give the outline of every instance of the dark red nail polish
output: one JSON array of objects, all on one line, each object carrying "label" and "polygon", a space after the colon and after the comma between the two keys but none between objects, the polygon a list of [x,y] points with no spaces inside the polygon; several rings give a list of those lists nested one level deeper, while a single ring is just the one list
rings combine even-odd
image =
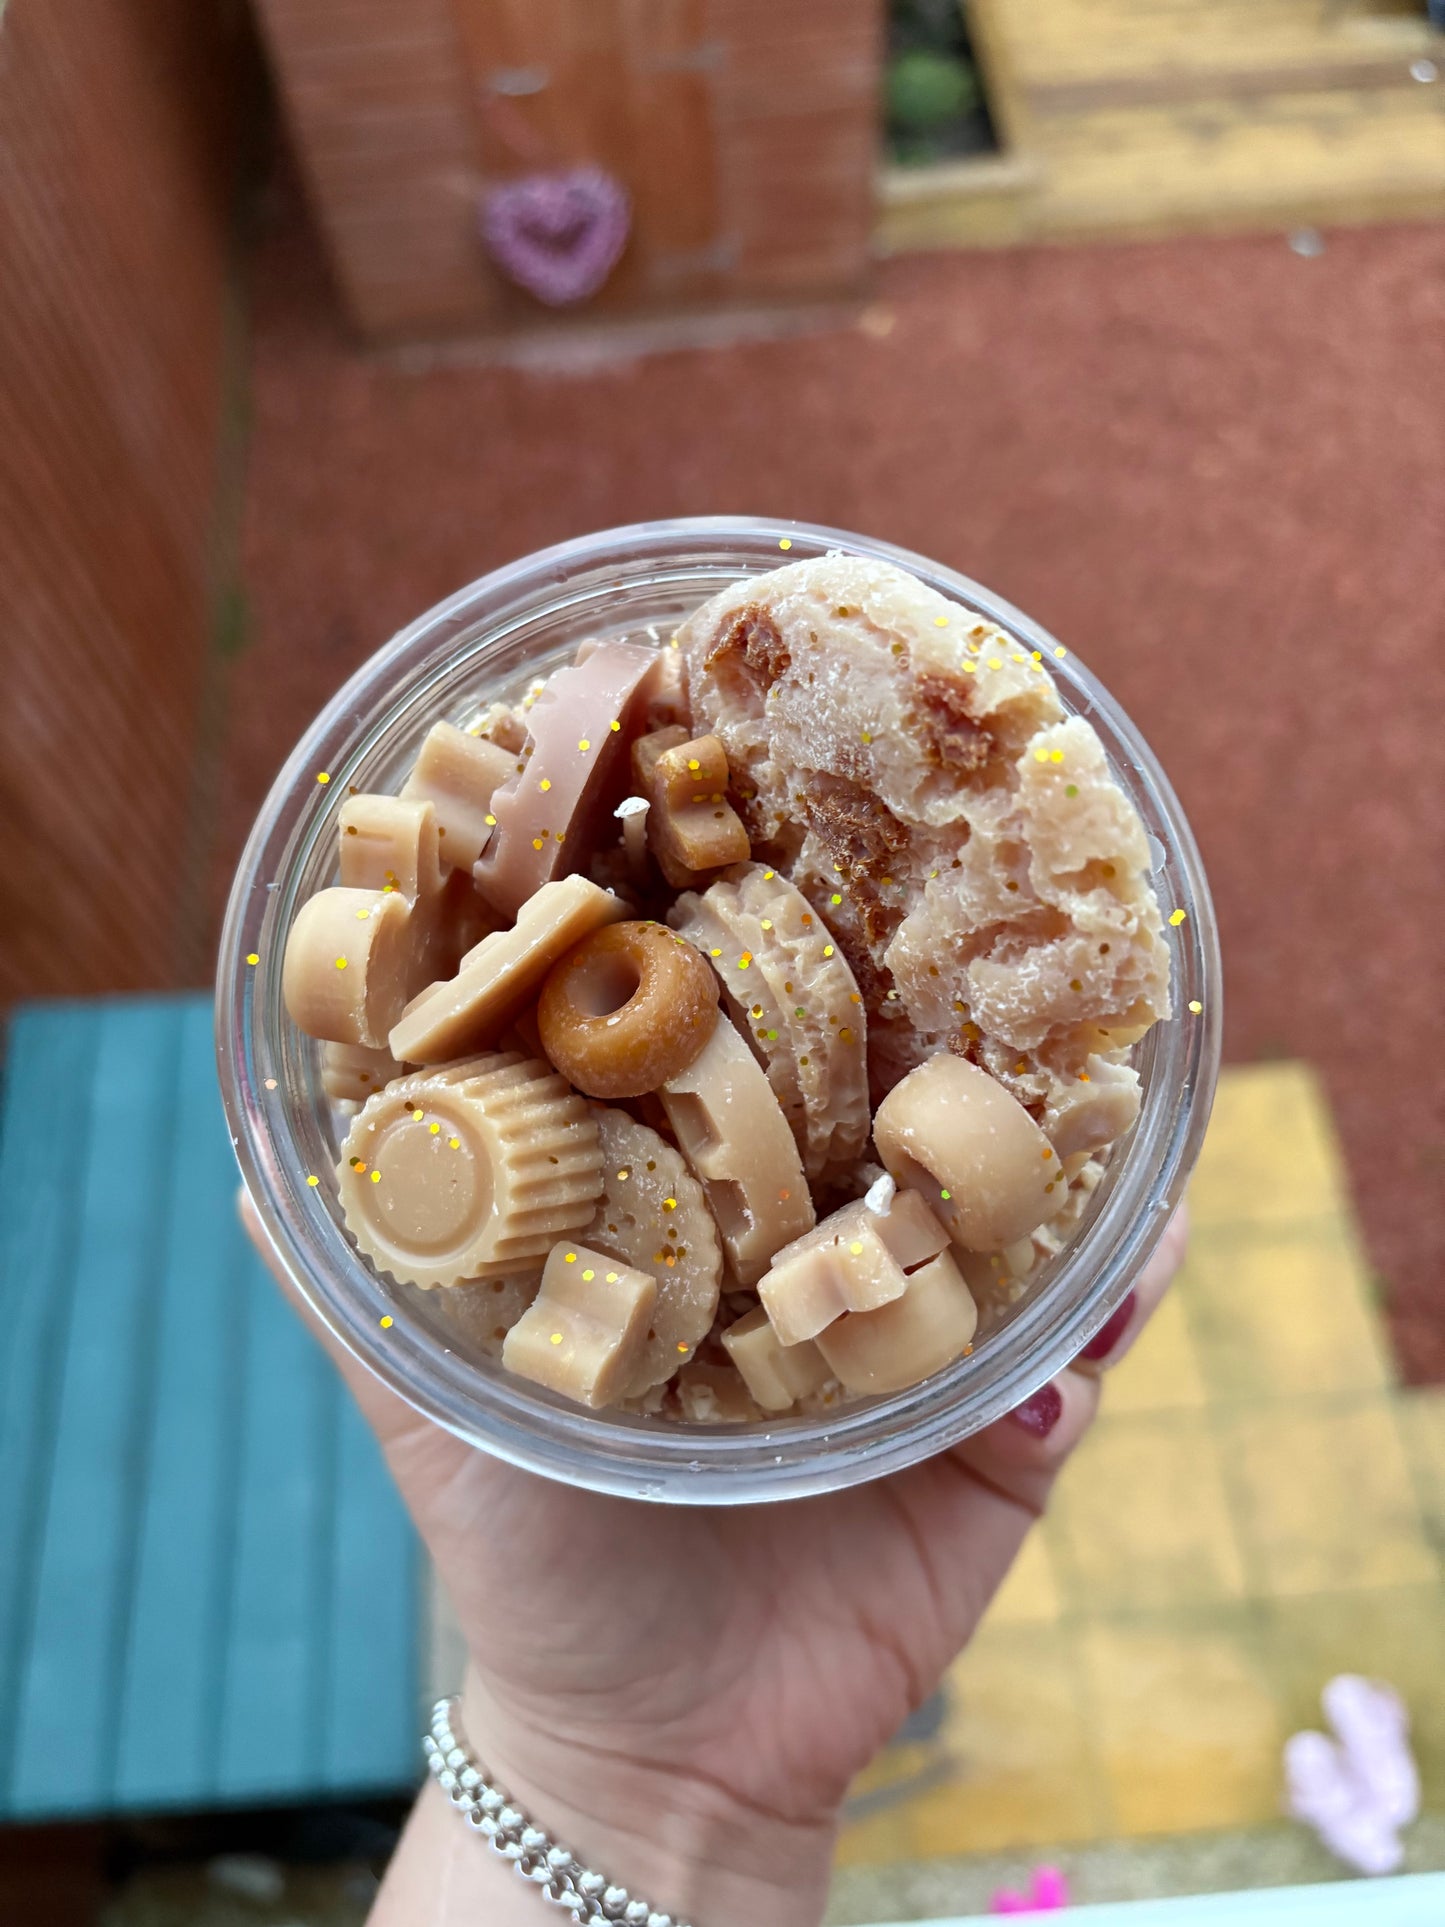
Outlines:
[{"label": "dark red nail polish", "polygon": [[1131,1290],[1079,1355],[1084,1360],[1098,1362],[1107,1358],[1122,1338],[1135,1310],[1135,1293]]},{"label": "dark red nail polish", "polygon": [[1062,1395],[1055,1383],[1048,1383],[1006,1416],[1034,1438],[1043,1439],[1050,1433],[1062,1415],[1063,1407]]}]

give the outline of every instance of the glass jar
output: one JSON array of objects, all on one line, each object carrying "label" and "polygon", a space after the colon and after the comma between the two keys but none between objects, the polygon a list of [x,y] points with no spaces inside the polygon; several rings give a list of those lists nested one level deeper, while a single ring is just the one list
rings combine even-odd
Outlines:
[{"label": "glass jar", "polygon": [[[951,1445],[1012,1409],[1076,1356],[1130,1289],[1182,1194],[1210,1113],[1221,1036],[1221,978],[1214,918],[1197,848],[1176,798],[1140,733],[1081,662],[1025,616],[971,580],[918,556],[840,531],[753,519],[702,518],[642,524],[600,533],[533,554],[472,584],[424,615],[371,657],[315,720],[278,775],[248,841],[229,901],[218,968],[217,1045],[223,1098],[243,1177],[268,1235],[299,1291],[332,1332],[405,1400],[475,1446],[535,1472],[602,1491],[673,1502],[745,1503],[819,1493],[890,1473]],[[283,943],[300,903],[337,878],[335,815],[348,792],[398,790],[428,728],[441,717],[464,723],[496,698],[514,699],[591,637],[664,640],[701,601],[740,577],[837,548],[895,563],[995,622],[1028,650],[1042,650],[1067,710],[1090,720],[1149,834],[1160,904],[1187,916],[1169,928],[1175,1017],[1154,1027],[1134,1051],[1144,1095],[1136,1126],[1115,1148],[1078,1229],[1063,1253],[1036,1267],[1013,1305],[989,1308],[971,1355],[910,1390],[808,1416],[709,1426],[582,1409],[466,1350],[431,1294],[391,1284],[360,1260],[340,1221],[334,1173],[344,1126],[320,1090],[320,1046],[289,1022],[281,997]]]}]

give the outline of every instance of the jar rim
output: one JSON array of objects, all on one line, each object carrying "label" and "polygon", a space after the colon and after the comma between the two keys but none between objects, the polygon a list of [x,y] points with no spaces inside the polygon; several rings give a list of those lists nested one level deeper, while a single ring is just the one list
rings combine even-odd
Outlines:
[{"label": "jar rim", "polygon": [[[539,550],[470,583],[415,619],[365,661],[308,727],[272,785],[243,852],[226,910],[217,975],[216,1042],[222,1098],[243,1178],[271,1247],[303,1300],[342,1344],[415,1409],[493,1456],[565,1482],[625,1496],[714,1504],[776,1500],[832,1490],[894,1472],[951,1446],[1022,1402],[1080,1352],[1123,1300],[1181,1197],[1206,1127],[1220,1058],[1222,986],[1216,925],[1199,851],[1174,791],[1138,729],[1085,665],[1024,613],[961,573],[885,542],[807,523],[744,517],[699,517],[626,525]],[[288,1022],[280,996],[281,958],[300,873],[334,824],[335,799],[377,744],[436,721],[435,692],[444,681],[539,623],[559,624],[626,591],[704,599],[730,581],[834,549],[895,564],[995,623],[1023,647],[1043,654],[1068,708],[1092,722],[1160,857],[1155,883],[1185,918],[1168,930],[1174,1012],[1145,1037],[1141,1111],[1121,1155],[1110,1160],[1096,1217],[1056,1260],[1048,1282],[972,1355],[908,1390],[813,1416],[710,1427],[579,1408],[503,1372],[485,1376],[421,1325],[393,1319],[389,1287],[358,1258],[304,1153],[301,1118],[285,1068]]]}]

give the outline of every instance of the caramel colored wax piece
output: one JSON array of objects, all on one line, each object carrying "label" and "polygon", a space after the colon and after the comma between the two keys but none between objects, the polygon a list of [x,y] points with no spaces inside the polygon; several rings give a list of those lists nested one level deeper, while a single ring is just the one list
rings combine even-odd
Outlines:
[{"label": "caramel colored wax piece", "polygon": [[601,1099],[636,1098],[648,1095],[698,1057],[718,1019],[718,984],[707,963],[690,944],[660,923],[626,920],[593,933],[551,970],[535,1013],[546,1057],[583,1093]]},{"label": "caramel colored wax piece", "polygon": [[400,795],[405,799],[428,800],[435,806],[442,856],[448,864],[470,871],[492,835],[491,799],[495,791],[516,773],[517,757],[481,735],[472,735],[443,720],[430,729]]},{"label": "caramel colored wax piece", "polygon": [[592,1110],[602,1152],[603,1190],[592,1218],[576,1233],[583,1242],[654,1276],[658,1294],[645,1345],[624,1394],[633,1399],[668,1381],[708,1333],[717,1310],[723,1255],[702,1186],[687,1167],[680,1153],[654,1130],[616,1109],[596,1105]]},{"label": "caramel colored wax piece", "polygon": [[351,1124],[338,1167],[340,1203],[347,1225],[362,1252],[398,1282],[429,1288],[455,1285],[465,1280],[514,1274],[549,1250],[556,1238],[589,1221],[603,1186],[598,1132],[586,1104],[544,1063],[497,1054],[397,1080],[368,1102]]},{"label": "caramel colored wax piece", "polygon": [[947,1249],[949,1233],[915,1192],[899,1191],[886,1212],[877,1213],[862,1199],[843,1207],[779,1253],[758,1287],[761,1303],[782,1345],[789,1348],[814,1338],[843,1314],[874,1310],[904,1295],[910,1272]]},{"label": "caramel colored wax piece", "polygon": [[649,845],[669,886],[690,888],[708,873],[749,858],[750,846],[745,827],[727,800],[728,764],[721,742],[712,735],[677,741],[678,730],[669,728],[642,739],[633,748],[633,774],[652,806],[646,825]]},{"label": "caramel colored wax piece", "polygon": [[408,1000],[444,966],[455,921],[440,862],[435,811],[430,803],[377,795],[357,795],[344,804],[338,818],[341,885],[318,892],[301,906],[288,937],[283,970],[283,993],[291,1018],[308,1034],[342,1045],[381,1050]]},{"label": "caramel colored wax piece", "polygon": [[501,1357],[506,1368],[594,1410],[611,1404],[622,1394],[637,1367],[656,1300],[657,1286],[654,1277],[577,1242],[554,1245],[544,1268],[539,1295],[506,1336]]},{"label": "caramel colored wax piece", "polygon": [[807,1341],[784,1346],[764,1309],[760,1306],[747,1314],[722,1334],[722,1343],[758,1405],[770,1413],[790,1410],[797,1400],[819,1390],[832,1373],[817,1346]]},{"label": "caramel colored wax piece", "polygon": [[774,1253],[814,1224],[812,1201],[792,1133],[763,1070],[731,1023],[719,1021],[699,1057],[658,1091],[679,1146],[704,1187],[731,1270],[740,1284],[753,1285],[766,1269]]},{"label": "caramel colored wax piece", "polygon": [[859,1157],[870,1131],[867,1068],[867,1014],[857,984],[830,931],[800,892],[770,866],[751,863],[737,866],[702,893],[679,896],[668,919],[712,962],[731,1014],[763,1065],[798,1142],[807,1174],[814,1179]]},{"label": "caramel colored wax piece", "polygon": [[411,905],[399,894],[383,895],[377,891],[334,887],[320,891],[302,904],[288,935],[283,968],[283,995],[289,1014],[300,1029],[313,1036],[370,1049],[384,1049],[389,1031],[399,1018],[410,993],[414,934],[409,928]]},{"label": "caramel colored wax piece", "polygon": [[489,1045],[536,996],[551,967],[566,952],[597,929],[626,915],[623,902],[579,875],[545,884],[523,905],[513,929],[489,934],[464,957],[458,975],[422,990],[394,1023],[389,1042],[393,1054],[404,1061],[422,1064],[439,1063]]},{"label": "caramel colored wax piece", "polygon": [[654,651],[622,643],[602,643],[581,662],[554,673],[528,712],[531,756],[492,796],[490,813],[496,817],[495,828],[473,871],[477,889],[501,914],[514,916],[543,884],[583,867],[611,825],[611,813],[623,794],[627,773],[627,747],[646,697],[646,679],[656,660]]},{"label": "caramel colored wax piece", "polygon": [[1049,1192],[1061,1168],[1047,1137],[1020,1103],[983,1069],[944,1051],[910,1072],[885,1098],[874,1119],[874,1138],[879,1158],[900,1186],[917,1190],[949,1230],[951,1239],[968,1250],[992,1252],[1029,1235],[1053,1210]]},{"label": "caramel colored wax piece", "polygon": [[396,1061],[386,1049],[371,1049],[365,1046],[328,1043],[322,1053],[322,1086],[327,1096],[336,1102],[361,1104],[404,1073],[404,1067]]},{"label": "caramel colored wax piece", "polygon": [[970,1344],[977,1325],[977,1312],[972,1296],[951,1255],[944,1251],[908,1276],[903,1294],[877,1310],[845,1314],[819,1333],[816,1344],[832,1373],[849,1392],[860,1394],[888,1394],[918,1383],[962,1355]]}]

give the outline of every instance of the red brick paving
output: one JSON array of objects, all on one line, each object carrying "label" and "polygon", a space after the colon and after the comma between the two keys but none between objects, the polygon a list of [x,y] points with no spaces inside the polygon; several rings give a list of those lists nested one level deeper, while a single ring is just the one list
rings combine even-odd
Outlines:
[{"label": "red brick paving", "polygon": [[346,342],[305,225],[288,214],[263,246],[257,277],[253,441],[244,546],[254,641],[235,672],[222,801],[227,865],[280,758],[323,698],[399,624],[467,580],[529,549],[607,524],[684,513],[753,512],[815,520],[884,536],[959,566],[1036,615],[1096,668],[1155,744],[1196,826],[1216,894],[1227,961],[1228,1058],[1294,1055],[1318,1064],[1329,1089],[1404,1367],[1413,1380],[1445,1380],[1445,1123],[1442,1119],[1445,639],[1445,230],[1428,228],[1331,234],[1322,258],[1300,259],[1278,238],[905,258],[881,269],[876,300],[895,317],[883,339],[848,326],[802,338],[658,355],[574,376],[451,364],[420,373],[366,358]]}]

